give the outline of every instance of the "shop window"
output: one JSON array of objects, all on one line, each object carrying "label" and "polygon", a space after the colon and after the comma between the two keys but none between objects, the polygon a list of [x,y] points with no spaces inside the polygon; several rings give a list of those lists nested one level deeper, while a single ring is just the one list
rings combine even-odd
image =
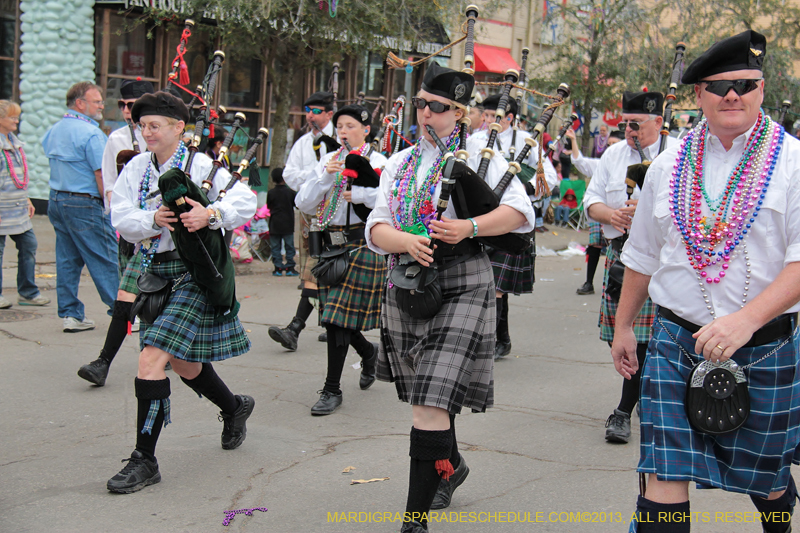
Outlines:
[{"label": "shop window", "polygon": [[148,26],[142,23],[112,12],[110,16],[110,42],[108,62],[108,75],[134,76],[146,78],[154,77],[153,69],[155,62],[155,41],[147,38]]},{"label": "shop window", "polygon": [[0,1],[0,98],[5,99],[12,99],[14,95],[15,47],[15,43],[17,27],[17,1],[8,0]]},{"label": "shop window", "polygon": [[357,91],[363,91],[368,98],[371,97],[378,98],[383,94],[384,82],[384,61],[382,55],[372,52],[365,52],[359,61],[359,66],[357,78]]},{"label": "shop window", "polygon": [[220,100],[221,104],[227,107],[244,108],[257,108],[261,106],[261,80],[262,76],[261,61],[245,57],[238,57],[235,51],[226,52],[226,61],[220,74],[221,96]]}]

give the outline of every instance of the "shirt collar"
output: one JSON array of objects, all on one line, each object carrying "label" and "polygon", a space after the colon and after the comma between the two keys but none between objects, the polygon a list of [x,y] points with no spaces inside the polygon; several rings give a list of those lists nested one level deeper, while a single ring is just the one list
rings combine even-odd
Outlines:
[{"label": "shirt collar", "polygon": [[95,126],[99,127],[99,122],[98,122],[89,116],[82,113],[76,110],[70,108],[66,111],[69,113],[81,116],[81,117],[85,117],[88,121]]},{"label": "shirt collar", "polygon": [[[754,130],[756,125],[757,120],[747,131],[735,138],[732,143],[731,150],[742,151],[747,141]],[[714,149],[720,151],[727,152],[719,139],[716,135],[711,134],[709,129],[707,136],[707,144]]]},{"label": "shirt collar", "polygon": [[8,136],[4,134],[0,134],[0,149],[5,150],[19,149],[25,144],[17,138],[12,132]]}]

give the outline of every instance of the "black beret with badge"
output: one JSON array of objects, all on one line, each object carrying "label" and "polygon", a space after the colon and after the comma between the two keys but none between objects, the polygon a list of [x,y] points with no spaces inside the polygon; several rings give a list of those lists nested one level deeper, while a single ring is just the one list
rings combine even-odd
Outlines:
[{"label": "black beret with badge", "polygon": [[339,117],[346,115],[353,118],[364,126],[371,126],[371,116],[368,110],[363,106],[355,104],[350,104],[339,109],[333,116],[333,124],[336,125]]},{"label": "black beret with badge", "polygon": [[662,93],[656,92],[636,92],[624,91],[622,101],[622,113],[633,114],[661,115],[663,109],[664,97]]},{"label": "black beret with badge", "polygon": [[136,100],[131,111],[132,119],[134,123],[138,123],[141,117],[153,115],[177,119],[187,124],[190,119],[190,113],[185,103],[178,97],[164,91],[160,91],[153,94],[146,94]]},{"label": "black beret with badge", "polygon": [[748,30],[739,34],[717,42],[692,62],[684,72],[680,82],[684,84],[695,84],[706,78],[720,73],[744,70],[762,70],[766,51],[766,39],[764,35],[752,30]]},{"label": "black beret with badge", "polygon": [[475,82],[473,76],[465,73],[440,66],[438,63],[432,63],[428,68],[424,77],[421,88],[427,92],[450,100],[462,105],[467,106],[471,98]]},{"label": "black beret with badge", "polygon": [[[483,102],[483,106],[485,110],[496,110],[498,107],[501,98],[501,94],[494,94],[496,95],[488,96]],[[515,102],[514,98],[508,98],[508,102],[506,108],[506,116],[510,113],[516,116],[518,111],[516,102]]]},{"label": "black beret with badge", "polygon": [[135,80],[124,80],[120,86],[120,97],[126,100],[139,98],[146,94],[151,94],[155,92],[154,88],[151,82],[138,78]]},{"label": "black beret with badge", "polygon": [[325,108],[331,107],[332,108],[334,100],[334,96],[332,93],[324,91],[314,92],[304,103],[304,107],[305,106],[327,107]]}]

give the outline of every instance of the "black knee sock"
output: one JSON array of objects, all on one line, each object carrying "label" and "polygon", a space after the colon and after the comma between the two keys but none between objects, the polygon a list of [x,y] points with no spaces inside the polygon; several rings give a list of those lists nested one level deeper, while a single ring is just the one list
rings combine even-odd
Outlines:
[{"label": "black knee sock", "polygon": [[507,308],[508,304],[507,299],[507,295],[504,294],[503,297],[496,298],[496,340],[499,342],[510,342],[507,317]]},{"label": "black knee sock", "polygon": [[203,363],[201,372],[197,377],[191,380],[181,377],[181,380],[201,397],[204,396],[210,401],[220,408],[221,411],[226,414],[234,414],[238,407],[238,402],[233,394],[227,386],[216,373],[211,363]]},{"label": "black knee sock", "polygon": [[309,298],[306,294],[306,290],[307,291],[316,293],[318,291],[312,291],[308,289],[303,289],[302,295],[299,303],[297,309],[295,316],[301,319],[305,322],[307,321],[313,309],[313,305],[310,303]]},{"label": "black knee sock", "polygon": [[451,430],[435,431],[424,431],[412,427],[410,437],[410,458],[409,486],[406,510],[406,514],[411,521],[417,521],[424,524],[428,521],[422,519],[423,515],[430,512],[430,508],[441,480],[441,475],[437,467],[437,462],[448,459],[451,452]]},{"label": "black knee sock", "polygon": [[785,533],[791,525],[791,519],[797,496],[797,490],[793,479],[790,474],[789,483],[786,490],[782,496],[774,500],[768,500],[751,495],[750,497],[757,510],[762,513],[761,517],[763,530],[767,533]]},{"label": "black knee sock", "polygon": [[637,533],[690,533],[690,506],[689,501],[675,504],[667,504],[654,502],[639,495],[637,502],[637,516],[639,520],[637,527]]},{"label": "black knee sock", "polygon": [[128,328],[132,303],[116,300],[114,303],[112,318],[107,331],[105,342],[99,357],[110,365],[122,344],[128,332]]},{"label": "black knee sock", "polygon": [[450,414],[450,422],[451,428],[450,428],[452,443],[450,457],[450,461],[453,468],[455,469],[459,466],[461,461],[461,457],[459,452],[456,438],[455,427],[455,422],[456,414]]},{"label": "black knee sock", "polygon": [[601,248],[594,246],[590,246],[586,248],[587,260],[587,275],[586,282],[593,285],[593,281],[597,268],[601,254]]},{"label": "black knee sock", "polygon": [[340,384],[347,353],[351,339],[351,330],[346,329],[331,325],[326,325],[327,335],[328,360],[326,380],[323,390],[336,394],[341,393]]},{"label": "black knee sock", "polygon": [[[168,378],[161,380],[143,380],[135,377],[135,391],[138,403],[137,418],[136,449],[150,460],[155,460],[155,449],[162,427],[169,423],[169,408],[170,382]],[[155,415],[150,414],[155,409]]]},{"label": "black knee sock", "polygon": [[639,399],[640,390],[640,381],[647,351],[647,343],[637,343],[637,358],[639,365],[639,370],[632,376],[630,380],[626,379],[623,382],[622,393],[619,405],[617,409],[630,415]]},{"label": "black knee sock", "polygon": [[362,359],[371,357],[373,353],[373,344],[365,338],[363,334],[359,331],[350,330],[350,339],[349,343],[356,351]]}]

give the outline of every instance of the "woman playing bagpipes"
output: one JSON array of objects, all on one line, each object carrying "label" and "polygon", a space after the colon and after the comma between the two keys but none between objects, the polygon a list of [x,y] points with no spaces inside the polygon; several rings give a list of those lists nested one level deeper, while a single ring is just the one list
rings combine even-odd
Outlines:
[{"label": "woman playing bagpipes", "polygon": [[329,415],[343,403],[340,383],[348,348],[352,344],[363,361],[359,386],[364,391],[375,381],[377,345],[367,341],[361,332],[378,327],[386,270],[384,260],[368,248],[364,239],[364,224],[378,194],[379,177],[374,169],[383,167],[388,159],[365,142],[370,130],[371,117],[367,109],[359,105],[346,105],[333,115],[333,122],[342,147],[321,157],[312,176],[300,187],[295,202],[300,210],[316,217],[322,232],[325,249],[314,272],[319,284],[320,321],[327,331],[328,363],[326,380],[318,401],[311,409],[311,415]]},{"label": "woman playing bagpipes", "polygon": [[[438,222],[434,217],[441,190],[443,153],[433,142],[427,127],[431,127],[451,152],[458,147],[459,122],[465,115],[475,79],[469,74],[446,69],[433,62],[428,69],[417,97],[412,100],[422,136],[415,145],[396,154],[386,164],[376,205],[367,223],[367,241],[371,249],[381,254],[390,254],[389,267],[413,275],[418,266],[437,266],[442,305],[432,318],[415,318],[399,305],[397,278],[391,274],[381,314],[381,348],[378,358],[378,380],[394,382],[400,399],[412,405],[409,487],[403,533],[427,532],[425,512],[448,506],[453,492],[470,472],[457,449],[454,420],[463,407],[482,413],[493,404],[493,355],[495,343],[495,291],[491,264],[475,237],[531,232],[534,227],[534,213],[521,181],[514,180],[501,197],[499,207],[490,212],[467,219],[457,219],[451,202]],[[485,181],[494,188],[509,165],[499,155],[491,159]],[[479,145],[467,142],[468,167],[478,169]],[[435,249],[430,249],[431,239],[438,241]]]},{"label": "woman playing bagpipes", "polygon": [[[208,290],[197,283],[201,277],[196,266],[186,264],[181,258],[187,251],[177,251],[175,243],[182,234],[208,234],[239,227],[255,214],[257,199],[246,186],[236,182],[223,197],[206,206],[186,196],[184,212],[179,214],[161,203],[174,203],[176,199],[165,199],[158,192],[160,177],[186,172],[194,184],[200,185],[212,169],[212,161],[201,152],[190,158],[181,137],[190,117],[188,109],[180,99],[165,91],[140,97],[132,108],[132,118],[141,128],[149,151],[133,158],[124,168],[114,188],[112,199],[112,221],[124,239],[140,245],[143,255],[143,272],[167,282],[169,296],[163,309],[148,321],[143,319],[140,331],[141,351],[135,389],[138,405],[136,448],[124,468],[108,481],[107,488],[112,492],[131,493],[162,480],[154,453],[161,427],[170,422],[169,408],[170,382],[163,370],[168,361],[184,383],[219,407],[224,425],[221,440],[223,449],[233,449],[241,445],[246,435],[246,421],[255,406],[251,396],[233,394],[215,372],[211,363],[243,354],[249,350],[250,343],[238,318],[231,270],[223,269],[229,279],[219,280],[218,285],[229,286],[232,304],[227,307],[212,305]],[[226,169],[218,169],[207,197],[216,199],[232,177]],[[192,159],[191,168],[186,168],[188,159]],[[143,290],[141,277],[138,286]]]}]

